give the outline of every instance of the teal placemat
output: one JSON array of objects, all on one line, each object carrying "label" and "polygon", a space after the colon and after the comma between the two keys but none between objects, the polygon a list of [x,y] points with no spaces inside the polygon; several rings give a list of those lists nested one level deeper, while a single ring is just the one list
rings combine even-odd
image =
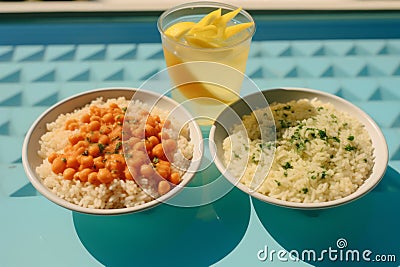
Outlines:
[{"label": "teal placemat", "polygon": [[[277,41],[253,42],[246,74],[262,89],[287,86],[312,88],[332,93],[347,99],[367,112],[381,127],[389,145],[390,168],[387,175],[376,189],[365,197],[351,204],[319,214],[306,214],[267,205],[247,198],[235,191],[215,205],[215,209],[232,205],[228,200],[237,200],[242,204],[244,217],[242,226],[231,232],[223,230],[234,220],[233,211],[220,211],[221,218],[207,223],[196,221],[194,215],[180,214],[181,218],[189,218],[187,232],[176,239],[174,244],[187,254],[200,257],[202,246],[207,246],[207,232],[229,239],[232,246],[207,250],[208,260],[200,261],[201,265],[242,266],[246,262],[261,266],[267,264],[257,259],[257,252],[269,243],[270,249],[303,249],[307,247],[295,244],[308,244],[321,249],[335,243],[343,234],[349,244],[361,249],[363,244],[371,245],[371,249],[381,252],[368,238],[385,240],[386,253],[398,254],[398,246],[390,247],[400,239],[400,234],[392,222],[400,219],[398,209],[390,211],[391,205],[383,209],[378,205],[399,202],[400,142],[400,39],[376,40]],[[97,219],[71,213],[51,203],[37,193],[28,182],[21,163],[21,149],[24,136],[33,122],[45,109],[68,96],[94,88],[122,86],[138,87],[147,79],[165,67],[161,44],[135,44],[53,45],[0,46],[0,174],[0,203],[2,235],[0,242],[0,266],[93,266],[110,265],[123,266],[128,259],[114,261],[97,248],[98,242],[119,241],[110,235],[99,234],[99,238],[93,241],[90,225],[100,223]],[[342,222],[337,216],[353,216],[358,215],[358,219],[346,220],[348,227],[341,223],[338,229],[333,222]],[[361,218],[371,221],[362,230],[356,231]],[[131,250],[122,250],[132,253],[138,262],[146,262],[143,253],[138,256]],[[313,234],[323,235],[328,232],[325,242],[315,242],[322,239]],[[377,226],[370,223],[382,224],[384,228],[371,234]],[[121,225],[130,226],[130,220],[122,219]],[[117,227],[116,221],[103,221],[113,227]],[[190,257],[173,263],[190,263]],[[302,224],[294,228],[291,222],[297,220]],[[164,207],[160,212],[177,212]],[[273,262],[277,266],[285,262]],[[324,232],[324,223],[329,229]],[[306,225],[316,227],[315,231]],[[192,235],[198,229],[198,235]],[[244,90],[243,95],[250,93]],[[189,237],[197,238],[197,242]],[[185,243],[190,245],[184,249]]]}]

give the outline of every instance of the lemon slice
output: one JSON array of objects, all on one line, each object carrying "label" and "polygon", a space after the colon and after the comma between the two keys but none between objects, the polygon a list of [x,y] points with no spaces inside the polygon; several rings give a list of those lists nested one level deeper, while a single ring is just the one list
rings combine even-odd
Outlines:
[{"label": "lemon slice", "polygon": [[249,23],[244,23],[238,24],[231,26],[227,27],[224,32],[224,38],[227,39],[240,32],[254,25],[253,24],[252,22],[247,22]]},{"label": "lemon slice", "polygon": [[170,37],[178,40],[182,38],[182,36],[186,34],[196,23],[194,22],[179,22],[169,27],[165,32],[166,35]]}]

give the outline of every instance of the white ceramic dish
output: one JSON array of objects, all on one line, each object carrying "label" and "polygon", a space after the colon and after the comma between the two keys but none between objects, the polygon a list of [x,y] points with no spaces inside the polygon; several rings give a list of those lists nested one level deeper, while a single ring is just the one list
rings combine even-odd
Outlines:
[{"label": "white ceramic dish", "polygon": [[123,96],[127,99],[131,99],[135,94],[135,100],[139,100],[144,103],[152,104],[157,102],[157,107],[167,111],[174,110],[174,118],[179,122],[189,124],[191,142],[194,144],[193,158],[197,159],[201,159],[204,147],[200,146],[202,138],[201,130],[188,111],[172,99],[153,92],[131,88],[103,88],[89,91],[70,97],[56,104],[45,111],[33,124],[27,133],[24,142],[22,150],[22,160],[24,168],[29,180],[32,184],[40,193],[53,202],[61,206],[70,210],[89,214],[108,215],[113,215],[141,211],[155,206],[166,201],[178,193],[183,187],[189,183],[200,165],[200,160],[193,160],[190,165],[187,172],[183,176],[180,184],[166,194],[157,199],[138,206],[126,208],[114,209],[101,209],[85,208],[71,203],[57,196],[41,183],[41,179],[36,173],[35,168],[41,164],[43,160],[37,153],[40,147],[39,141],[41,137],[46,131],[46,124],[55,121],[60,114],[71,112],[78,108],[82,107],[99,97],[103,97],[104,100]]},{"label": "white ceramic dish", "polygon": [[338,110],[346,112],[358,119],[365,127],[371,138],[374,151],[374,158],[375,163],[371,175],[356,191],[349,195],[340,199],[332,201],[317,203],[298,203],[280,200],[252,191],[241,183],[237,183],[237,179],[227,172],[223,160],[223,152],[222,143],[228,134],[225,129],[229,129],[233,126],[235,119],[231,119],[226,115],[233,113],[227,109],[221,113],[212,127],[209,135],[210,141],[210,151],[215,157],[215,163],[217,167],[229,181],[235,184],[238,188],[256,198],[265,202],[286,207],[302,209],[314,209],[331,207],[350,202],[364,195],[373,189],[380,181],[385,173],[388,162],[388,150],[386,141],[380,129],[370,116],[360,109],[351,103],[337,96],[316,90],[301,88],[281,88],[267,90],[250,95],[234,103],[230,106],[240,118],[245,115],[251,112],[245,102],[251,103],[260,100],[261,93],[269,103],[276,102],[284,103],[292,100],[317,98],[323,102],[329,102],[335,106]]}]

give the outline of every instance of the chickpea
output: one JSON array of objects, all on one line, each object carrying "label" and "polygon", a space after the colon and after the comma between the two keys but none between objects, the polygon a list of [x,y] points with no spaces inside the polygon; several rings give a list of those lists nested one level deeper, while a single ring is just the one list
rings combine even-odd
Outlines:
[{"label": "chickpea", "polygon": [[79,124],[76,122],[71,122],[73,123],[69,123],[67,127],[66,125],[66,129],[72,131],[73,131],[79,128]]},{"label": "chickpea", "polygon": [[90,114],[86,113],[82,115],[80,119],[81,122],[85,123],[89,123],[90,121]]},{"label": "chickpea", "polygon": [[163,129],[165,127],[166,128],[170,128],[171,124],[171,121],[169,120],[165,120],[162,124]]},{"label": "chickpea", "polygon": [[104,134],[100,136],[98,140],[98,143],[105,145],[108,145],[110,142],[110,140],[108,136]]},{"label": "chickpea", "polygon": [[91,172],[88,176],[88,182],[92,183],[90,184],[96,185],[96,186],[100,184],[100,182],[97,177],[98,175],[98,173],[96,172]]},{"label": "chickpea", "polygon": [[87,134],[88,138],[89,138],[90,142],[95,143],[97,143],[100,137],[101,136],[99,131],[95,131],[91,133],[89,133]]},{"label": "chickpea", "polygon": [[85,141],[81,140],[83,141],[80,141],[73,146],[77,148],[81,147],[86,148],[89,146],[89,142]]},{"label": "chickpea", "polygon": [[152,143],[148,140],[144,140],[146,141],[143,143],[145,143],[145,147],[146,151],[151,151],[153,147]]},{"label": "chickpea", "polygon": [[157,137],[160,138],[158,139],[162,141],[170,138],[168,134],[164,131],[160,132],[157,134]]},{"label": "chickpea", "polygon": [[103,124],[100,128],[100,133],[103,134],[107,135],[108,134],[112,131],[112,128],[108,126],[104,125]]},{"label": "chickpea", "polygon": [[167,153],[175,151],[177,147],[176,141],[172,139],[168,139],[162,142],[163,146],[164,149]]},{"label": "chickpea", "polygon": [[100,149],[98,145],[99,144],[93,144],[89,146],[88,151],[89,155],[90,155],[94,158],[99,156],[100,154]]},{"label": "chickpea", "polygon": [[67,161],[63,154],[54,159],[52,163],[52,171],[56,174],[64,173],[62,172],[65,170],[67,163]]},{"label": "chickpea", "polygon": [[68,137],[68,139],[71,145],[75,145],[76,144],[80,141],[84,140],[84,136],[80,133],[75,133],[77,134],[73,134]]},{"label": "chickpea", "polygon": [[152,155],[155,156],[160,159],[165,160],[166,158],[164,153],[162,144],[160,143],[153,147],[152,151]]},{"label": "chickpea", "polygon": [[128,159],[128,163],[127,161],[128,166],[132,167],[133,168],[139,168],[142,164],[146,162],[147,156],[144,152],[141,151],[137,151],[133,154],[132,158]]},{"label": "chickpea", "polygon": [[149,164],[145,164],[140,167],[140,173],[147,178],[149,178],[154,174],[154,170],[152,166]]},{"label": "chickpea", "polygon": [[104,184],[110,183],[113,179],[113,178],[110,171],[106,168],[101,168],[103,169],[99,169],[97,176],[97,179],[102,183],[106,183]]},{"label": "chickpea", "polygon": [[93,105],[91,106],[90,107],[90,113],[93,115],[97,115],[101,113],[101,112],[100,108],[94,105]]},{"label": "chickpea", "polygon": [[86,124],[80,126],[80,131],[81,133],[85,133],[89,131],[88,129],[88,125]]},{"label": "chickpea", "polygon": [[98,114],[91,116],[90,120],[91,122],[96,121],[100,122],[101,120],[101,116],[100,118],[101,113],[101,109],[100,108]]},{"label": "chickpea", "polygon": [[165,179],[168,179],[171,173],[170,167],[169,167],[165,165],[159,165],[157,168],[157,173],[162,177]]},{"label": "chickpea", "polygon": [[67,159],[67,166],[65,167],[69,168],[78,169],[80,164],[78,161],[78,159],[74,156],[68,156]]},{"label": "chickpea", "polygon": [[146,151],[146,149],[145,145],[143,141],[140,141],[134,145],[133,144],[133,148],[132,148],[134,152],[139,151],[144,151],[142,152]]},{"label": "chickpea", "polygon": [[58,157],[59,155],[56,153],[55,152],[51,153],[48,157],[48,159],[49,163],[53,163],[54,159]]},{"label": "chickpea", "polygon": [[110,109],[112,110],[116,108],[119,108],[118,104],[114,103],[110,103],[109,106]]},{"label": "chickpea", "polygon": [[70,129],[70,125],[73,124],[77,124],[77,121],[74,119],[70,119],[66,121],[65,125],[65,129],[68,130],[72,130],[74,129]]},{"label": "chickpea", "polygon": [[154,116],[149,115],[147,119],[146,124],[151,125],[149,126],[155,127],[156,125],[156,121],[154,117]]},{"label": "chickpea", "polygon": [[86,147],[77,147],[74,151],[74,153],[73,153],[77,158],[83,154],[86,150]]},{"label": "chickpea", "polygon": [[99,122],[100,121],[94,120],[90,122],[88,126],[90,127],[88,127],[90,131],[96,131],[100,129],[101,125],[101,123]]},{"label": "chickpea", "polygon": [[[124,174],[125,180],[134,180],[134,177],[138,176],[137,175],[135,170],[133,168],[131,171],[126,167],[124,171]],[[133,172],[133,176],[132,174]]]},{"label": "chickpea", "polygon": [[124,115],[122,114],[117,114],[119,115],[115,115],[115,116],[114,118],[115,122],[122,124],[124,120]]},{"label": "chickpea", "polygon": [[114,122],[114,118],[112,114],[113,113],[106,113],[102,118],[103,121],[108,124],[113,124]]},{"label": "chickpea", "polygon": [[158,193],[161,195],[163,195],[170,191],[170,185],[167,181],[163,180],[158,183]]},{"label": "chickpea", "polygon": [[150,141],[153,147],[160,143],[159,139],[155,136],[150,136],[148,139],[148,141]]},{"label": "chickpea", "polygon": [[79,167],[86,168],[92,168],[94,164],[94,161],[92,156],[90,155],[88,156],[83,156],[80,158],[80,162],[81,166]]},{"label": "chickpea", "polygon": [[93,164],[95,169],[98,169],[105,168],[105,162],[103,162],[104,158],[101,156],[94,158],[94,164]]},{"label": "chickpea", "polygon": [[109,138],[112,140],[121,140],[122,136],[122,127],[120,126],[116,126],[118,127],[115,127],[109,135]]},{"label": "chickpea", "polygon": [[142,139],[145,137],[145,132],[143,128],[141,127],[139,127],[133,130],[132,131],[132,136],[137,138]]},{"label": "chickpea", "polygon": [[170,181],[174,184],[176,185],[179,184],[181,179],[179,174],[180,173],[175,172],[171,173],[170,177]]},{"label": "chickpea", "polygon": [[146,124],[145,127],[145,137],[149,137],[152,136],[157,135],[157,130],[156,132],[155,128],[148,124]]},{"label": "chickpea", "polygon": [[74,176],[75,172],[76,173],[75,169],[71,168],[66,168],[63,173],[63,178],[66,180],[72,180]]}]

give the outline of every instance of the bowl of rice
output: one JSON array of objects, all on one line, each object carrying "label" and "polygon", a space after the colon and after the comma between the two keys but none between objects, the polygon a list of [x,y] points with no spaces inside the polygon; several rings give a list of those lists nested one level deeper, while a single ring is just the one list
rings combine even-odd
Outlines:
[{"label": "bowl of rice", "polygon": [[201,130],[188,111],[172,99],[160,94],[141,89],[129,88],[100,88],[75,95],[63,100],[46,110],[33,124],[27,133],[22,150],[22,159],[24,168],[30,182],[41,194],[53,202],[70,210],[88,214],[111,215],[137,212],[145,210],[162,203],[166,203],[190,182],[199,167],[203,149]]},{"label": "bowl of rice", "polygon": [[377,124],[363,111],[351,103],[337,96],[317,90],[302,88],[279,88],[266,90],[246,96],[229,106],[219,116],[210,130],[210,151],[215,157],[215,163],[220,172],[233,184],[253,197],[268,203],[286,207],[302,209],[317,209],[337,206],[354,200],[368,193],[379,183],[385,173],[388,162],[388,150],[385,138]]}]

